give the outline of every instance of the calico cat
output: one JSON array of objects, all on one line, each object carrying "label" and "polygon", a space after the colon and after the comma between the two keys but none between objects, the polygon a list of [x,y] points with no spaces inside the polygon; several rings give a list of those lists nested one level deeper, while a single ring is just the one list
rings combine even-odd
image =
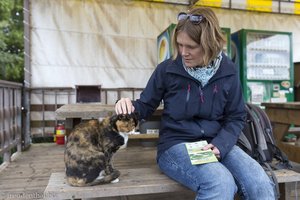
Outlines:
[{"label": "calico cat", "polygon": [[129,115],[115,115],[106,118],[99,122],[99,120],[91,120],[81,123],[74,128],[68,137],[64,157],[66,170],[67,182],[72,186],[90,186],[100,184],[109,183],[118,178],[121,172],[113,168],[111,160],[113,155],[124,143],[124,139],[118,132],[131,132],[137,125],[137,118],[135,114],[131,114]]}]

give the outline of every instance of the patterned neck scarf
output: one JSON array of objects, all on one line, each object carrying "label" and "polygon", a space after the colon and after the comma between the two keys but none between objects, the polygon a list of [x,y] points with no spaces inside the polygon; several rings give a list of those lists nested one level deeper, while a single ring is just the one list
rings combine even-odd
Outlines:
[{"label": "patterned neck scarf", "polygon": [[219,67],[222,60],[222,52],[220,52],[218,56],[208,65],[207,66],[191,68],[186,66],[183,60],[182,61],[183,65],[185,69],[190,75],[202,83],[202,87],[206,85],[210,79],[217,71]]}]

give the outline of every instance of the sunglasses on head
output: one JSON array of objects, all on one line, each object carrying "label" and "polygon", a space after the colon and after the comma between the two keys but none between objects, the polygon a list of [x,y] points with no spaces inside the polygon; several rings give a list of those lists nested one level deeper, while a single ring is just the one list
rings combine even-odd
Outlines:
[{"label": "sunglasses on head", "polygon": [[189,14],[182,12],[178,14],[177,19],[179,21],[188,19],[194,24],[198,24],[205,18],[201,15]]}]

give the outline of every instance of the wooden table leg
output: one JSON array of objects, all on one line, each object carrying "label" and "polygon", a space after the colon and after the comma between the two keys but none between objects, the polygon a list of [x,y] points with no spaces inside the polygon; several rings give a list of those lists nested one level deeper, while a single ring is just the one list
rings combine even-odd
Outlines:
[{"label": "wooden table leg", "polygon": [[284,187],[280,187],[281,190],[279,191],[281,192],[280,196],[280,200],[290,200],[299,199],[293,195],[292,197],[292,192],[293,190],[297,190],[297,183],[299,182],[288,182],[280,185]]},{"label": "wooden table leg", "polygon": [[81,118],[66,118],[65,123],[66,134],[69,135],[69,134],[75,126],[81,122]]},{"label": "wooden table leg", "polygon": [[300,156],[299,152],[300,150],[300,146],[291,145],[284,142],[283,143],[284,136],[288,131],[290,127],[290,124],[276,123],[274,123],[273,132],[276,143],[280,150],[286,154],[289,160],[299,163],[300,161]]},{"label": "wooden table leg", "polygon": [[277,123],[273,123],[273,133],[275,140],[277,144],[283,141],[284,135],[288,132],[290,125],[290,124]]}]

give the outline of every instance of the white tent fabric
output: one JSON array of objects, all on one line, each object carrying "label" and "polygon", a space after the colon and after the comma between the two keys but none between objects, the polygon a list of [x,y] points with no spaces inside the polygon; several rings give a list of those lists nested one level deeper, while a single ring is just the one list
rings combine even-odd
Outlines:
[{"label": "white tent fabric", "polygon": [[159,33],[173,21],[176,17],[175,13],[185,9],[183,6],[168,5],[143,2],[134,2],[117,0],[31,0],[31,23],[32,27],[31,36],[31,70],[32,74],[31,87],[74,87],[74,85],[101,85],[106,88],[115,87],[144,87],[148,79],[156,65],[156,38]]},{"label": "white tent fabric", "polygon": [[[101,85],[106,88],[127,87],[144,87],[157,64],[156,50],[157,46],[157,37],[170,23],[176,23],[176,16],[179,11],[187,10],[187,6],[126,0],[30,0],[31,23],[31,39],[31,87],[73,87],[77,85]],[[232,33],[242,28],[269,30],[278,31],[293,32],[294,61],[300,61],[300,23],[299,16],[293,15],[284,15],[238,11],[219,9],[214,9],[220,21],[220,26],[231,28]]]}]

